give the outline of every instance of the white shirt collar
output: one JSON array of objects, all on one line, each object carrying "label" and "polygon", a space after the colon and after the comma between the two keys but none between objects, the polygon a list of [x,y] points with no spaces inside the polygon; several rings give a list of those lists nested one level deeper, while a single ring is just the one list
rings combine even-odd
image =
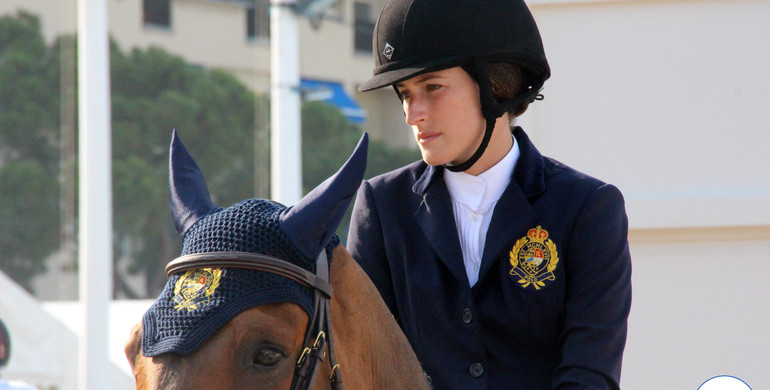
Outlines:
[{"label": "white shirt collar", "polygon": [[444,170],[444,180],[451,197],[456,201],[464,204],[474,210],[477,210],[484,206],[497,201],[505,190],[510,182],[516,163],[520,155],[519,146],[514,136],[511,149],[502,160],[478,176],[474,176],[464,172],[452,172],[448,170]]}]

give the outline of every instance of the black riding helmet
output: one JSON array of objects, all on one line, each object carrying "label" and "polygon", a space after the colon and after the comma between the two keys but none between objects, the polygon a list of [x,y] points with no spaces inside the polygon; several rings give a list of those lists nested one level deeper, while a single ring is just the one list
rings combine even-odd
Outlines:
[{"label": "black riding helmet", "polygon": [[[523,0],[389,0],[383,8],[375,27],[373,39],[373,52],[375,63],[373,77],[359,86],[359,91],[368,91],[394,84],[424,73],[460,66],[467,70],[472,69],[471,76],[479,83],[482,114],[486,121],[486,130],[480,146],[469,160],[461,164],[447,167],[450,171],[463,171],[468,169],[481,157],[490,139],[495,121],[510,109],[535,100],[550,73],[539,32],[533,17]],[[525,86],[518,95],[510,99],[499,101],[493,96],[489,75],[489,63],[506,62],[520,67],[525,77]]]}]

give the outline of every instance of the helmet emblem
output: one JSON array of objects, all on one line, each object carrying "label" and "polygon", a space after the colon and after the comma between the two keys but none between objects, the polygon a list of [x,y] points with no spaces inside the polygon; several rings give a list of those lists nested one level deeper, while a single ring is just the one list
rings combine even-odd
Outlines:
[{"label": "helmet emblem", "polygon": [[386,44],[383,51],[383,54],[389,61],[393,55],[394,49],[389,43],[386,43]]}]

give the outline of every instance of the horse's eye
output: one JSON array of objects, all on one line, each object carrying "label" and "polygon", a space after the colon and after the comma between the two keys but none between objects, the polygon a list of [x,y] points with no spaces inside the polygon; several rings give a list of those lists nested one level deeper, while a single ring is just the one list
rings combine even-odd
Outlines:
[{"label": "horse's eye", "polygon": [[258,366],[267,367],[272,367],[278,364],[278,362],[282,359],[284,355],[282,351],[274,347],[263,347],[258,350],[255,355],[253,359],[253,363]]}]

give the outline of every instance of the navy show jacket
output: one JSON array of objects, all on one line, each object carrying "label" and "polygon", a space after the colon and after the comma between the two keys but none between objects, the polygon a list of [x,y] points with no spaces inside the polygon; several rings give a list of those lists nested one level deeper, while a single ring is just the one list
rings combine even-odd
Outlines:
[{"label": "navy show jacket", "polygon": [[477,283],[471,288],[466,276],[449,194],[443,180],[443,167],[429,166],[420,161],[361,183],[353,211],[347,247],[374,283],[406,335],[436,389],[524,389],[618,389],[631,297],[631,263],[627,237],[628,223],[620,190],[541,155],[520,127],[513,130],[521,152],[510,183],[494,209],[487,236]]}]

